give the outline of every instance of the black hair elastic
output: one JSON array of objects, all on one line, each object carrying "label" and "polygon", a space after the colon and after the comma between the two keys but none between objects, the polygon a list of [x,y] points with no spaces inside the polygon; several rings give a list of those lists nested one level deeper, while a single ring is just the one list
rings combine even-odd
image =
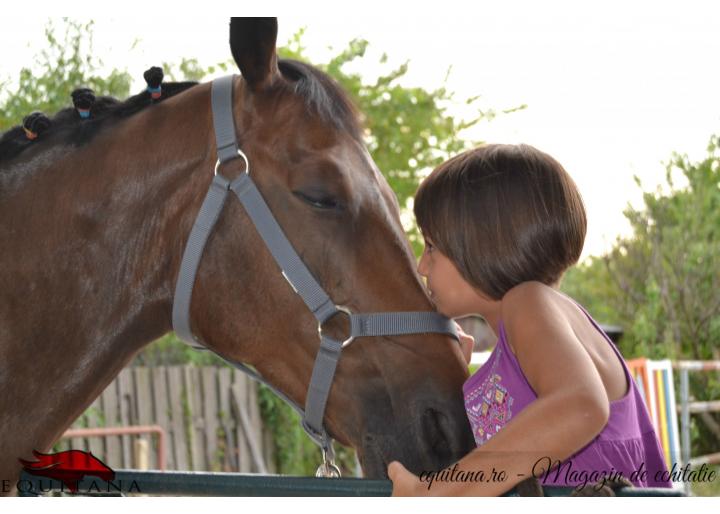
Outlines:
[{"label": "black hair elastic", "polygon": [[81,119],[88,119],[91,114],[91,108],[94,103],[96,98],[93,91],[88,88],[79,88],[72,92],[71,97],[72,95],[73,104]]},{"label": "black hair elastic", "polygon": [[44,114],[42,112],[36,111],[27,116],[23,120],[23,126],[27,139],[34,140],[45,130],[50,127],[51,123],[50,119]]},{"label": "black hair elastic", "polygon": [[147,84],[147,90],[151,95],[152,99],[156,100],[160,98],[162,94],[162,86],[161,86],[164,76],[163,68],[157,67],[152,67],[145,71],[143,76]]}]

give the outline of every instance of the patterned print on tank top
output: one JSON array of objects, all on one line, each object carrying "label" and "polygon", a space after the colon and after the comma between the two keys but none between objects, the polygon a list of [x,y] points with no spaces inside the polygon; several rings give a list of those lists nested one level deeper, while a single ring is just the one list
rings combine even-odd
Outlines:
[{"label": "patterned print on tank top", "polygon": [[483,444],[502,428],[512,417],[513,398],[509,395],[507,390],[502,384],[502,376],[496,373],[497,363],[501,362],[502,348],[498,348],[489,374],[479,387],[472,389],[465,397],[465,403],[468,416],[476,443],[479,446]]}]

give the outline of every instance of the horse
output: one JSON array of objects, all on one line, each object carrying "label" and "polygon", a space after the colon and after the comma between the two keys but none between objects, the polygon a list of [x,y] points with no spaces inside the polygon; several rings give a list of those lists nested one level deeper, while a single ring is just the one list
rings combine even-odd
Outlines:
[{"label": "horse", "polygon": [[[210,106],[211,84],[194,84],[160,101],[148,99],[142,108],[107,101],[106,114],[95,119],[72,119],[61,111],[46,132],[32,140],[10,145],[18,130],[7,132],[0,143],[0,429],[0,479],[17,480],[21,470],[18,458],[32,460],[33,450],[45,452],[142,348],[171,330],[173,294],[186,241],[213,175],[216,153]],[[241,75],[234,78],[232,111],[238,139],[252,166],[252,178],[296,251],[331,298],[355,312],[434,311],[400,222],[398,200],[367,151],[356,109],[337,83],[312,65],[276,57],[277,21],[273,19],[232,19],[230,26],[230,49]],[[384,478],[389,461],[400,460],[414,472],[443,468],[475,447],[463,406],[462,385],[469,374],[455,339],[439,334],[369,337],[343,350],[323,420],[331,437],[355,449],[365,477]],[[209,238],[198,270],[189,312],[192,331],[205,346],[227,359],[249,363],[290,399],[303,405],[319,343],[317,323],[283,277],[239,202],[228,201]],[[347,330],[347,320],[337,315],[322,328],[340,339]],[[240,160],[223,165],[228,177],[244,172]]]}]

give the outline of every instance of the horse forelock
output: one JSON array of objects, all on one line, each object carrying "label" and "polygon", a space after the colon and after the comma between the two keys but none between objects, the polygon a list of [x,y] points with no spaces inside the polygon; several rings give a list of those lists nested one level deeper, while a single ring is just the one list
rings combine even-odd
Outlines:
[{"label": "horse forelock", "polygon": [[359,142],[362,138],[362,129],[357,108],[339,84],[327,74],[308,64],[288,59],[281,59],[278,63],[278,67],[285,78],[292,81],[294,93],[304,99],[306,106],[315,112],[324,121],[330,123],[336,128],[347,132]]}]

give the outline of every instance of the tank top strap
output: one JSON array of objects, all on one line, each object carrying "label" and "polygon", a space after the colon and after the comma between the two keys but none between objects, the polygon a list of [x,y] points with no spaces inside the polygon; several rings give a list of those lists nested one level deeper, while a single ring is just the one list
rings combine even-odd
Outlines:
[{"label": "tank top strap", "polygon": [[504,325],[503,319],[500,319],[498,325],[498,335],[497,346],[503,346],[505,350],[510,352],[514,357],[514,353],[511,349],[507,337],[506,331]]},{"label": "tank top strap", "polygon": [[498,339],[496,345],[496,350],[499,350],[498,357],[505,369],[511,369],[518,382],[514,383],[516,387],[521,387],[527,391],[532,395],[533,399],[537,398],[537,394],[532,386],[528,381],[514,351],[509,342],[503,320],[501,318],[498,324]]}]

